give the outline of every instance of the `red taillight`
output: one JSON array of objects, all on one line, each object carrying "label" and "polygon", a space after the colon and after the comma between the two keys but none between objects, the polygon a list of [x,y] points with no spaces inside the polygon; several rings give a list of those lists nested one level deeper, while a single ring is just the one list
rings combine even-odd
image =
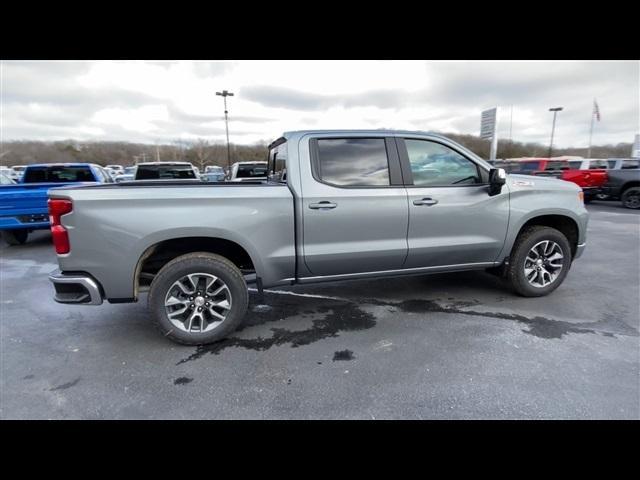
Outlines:
[{"label": "red taillight", "polygon": [[72,202],[69,200],[57,199],[49,199],[48,202],[49,216],[53,243],[57,254],[65,254],[70,252],[70,245],[67,230],[61,225],[60,218],[63,215],[71,212],[73,208]]}]

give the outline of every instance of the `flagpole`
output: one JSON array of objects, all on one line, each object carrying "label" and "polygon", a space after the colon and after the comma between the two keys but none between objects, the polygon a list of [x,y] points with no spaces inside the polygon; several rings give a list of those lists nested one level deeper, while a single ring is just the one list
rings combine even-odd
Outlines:
[{"label": "flagpole", "polygon": [[590,134],[589,141],[588,153],[587,158],[589,159],[591,158],[591,154],[592,138],[594,122],[594,114],[592,111],[591,120]]}]

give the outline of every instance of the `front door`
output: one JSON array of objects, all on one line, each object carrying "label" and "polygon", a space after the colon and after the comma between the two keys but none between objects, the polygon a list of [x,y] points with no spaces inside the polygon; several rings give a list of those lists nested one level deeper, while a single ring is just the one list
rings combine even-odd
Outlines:
[{"label": "front door", "polygon": [[398,140],[398,146],[404,169],[409,164],[410,170],[407,187],[409,212],[408,253],[404,268],[429,267],[490,263],[495,261],[504,244],[509,218],[509,197],[506,185],[499,195],[488,196],[488,171],[454,148],[434,140],[407,138]]}]

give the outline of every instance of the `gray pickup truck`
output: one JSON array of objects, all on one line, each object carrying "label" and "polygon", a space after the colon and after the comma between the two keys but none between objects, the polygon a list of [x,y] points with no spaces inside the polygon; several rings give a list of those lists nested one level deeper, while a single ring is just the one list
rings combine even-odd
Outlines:
[{"label": "gray pickup truck", "polygon": [[268,146],[268,180],[259,182],[200,184],[179,181],[126,183],[51,190],[49,199],[54,243],[60,269],[50,274],[57,302],[98,305],[105,299],[112,303],[136,302],[144,290],[156,325],[166,337],[184,344],[204,344],[223,339],[240,325],[248,306],[248,283],[255,283],[257,288],[342,280],[486,269],[505,277],[520,296],[543,296],[561,285],[574,259],[580,256],[585,246],[588,217],[578,185],[557,179],[505,174],[463,147],[439,135],[422,132],[377,130],[369,131],[290,131]]}]

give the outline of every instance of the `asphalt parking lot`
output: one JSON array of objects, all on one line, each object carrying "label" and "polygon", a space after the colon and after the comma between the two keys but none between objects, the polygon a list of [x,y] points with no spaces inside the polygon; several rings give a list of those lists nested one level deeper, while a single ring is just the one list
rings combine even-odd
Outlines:
[{"label": "asphalt parking lot", "polygon": [[160,336],[147,318],[146,296],[137,304],[75,307],[55,304],[46,274],[57,267],[48,232],[35,232],[28,244],[16,248],[1,244],[1,340],[0,417],[4,419],[469,419],[640,419],[640,212],[621,208],[618,203],[598,202],[588,206],[591,214],[586,253],[576,262],[563,285],[548,297],[533,299],[517,297],[495,277],[481,272],[348,282],[285,289],[265,294],[265,305],[258,305],[254,294],[245,327],[228,340],[201,348],[178,346]]}]

